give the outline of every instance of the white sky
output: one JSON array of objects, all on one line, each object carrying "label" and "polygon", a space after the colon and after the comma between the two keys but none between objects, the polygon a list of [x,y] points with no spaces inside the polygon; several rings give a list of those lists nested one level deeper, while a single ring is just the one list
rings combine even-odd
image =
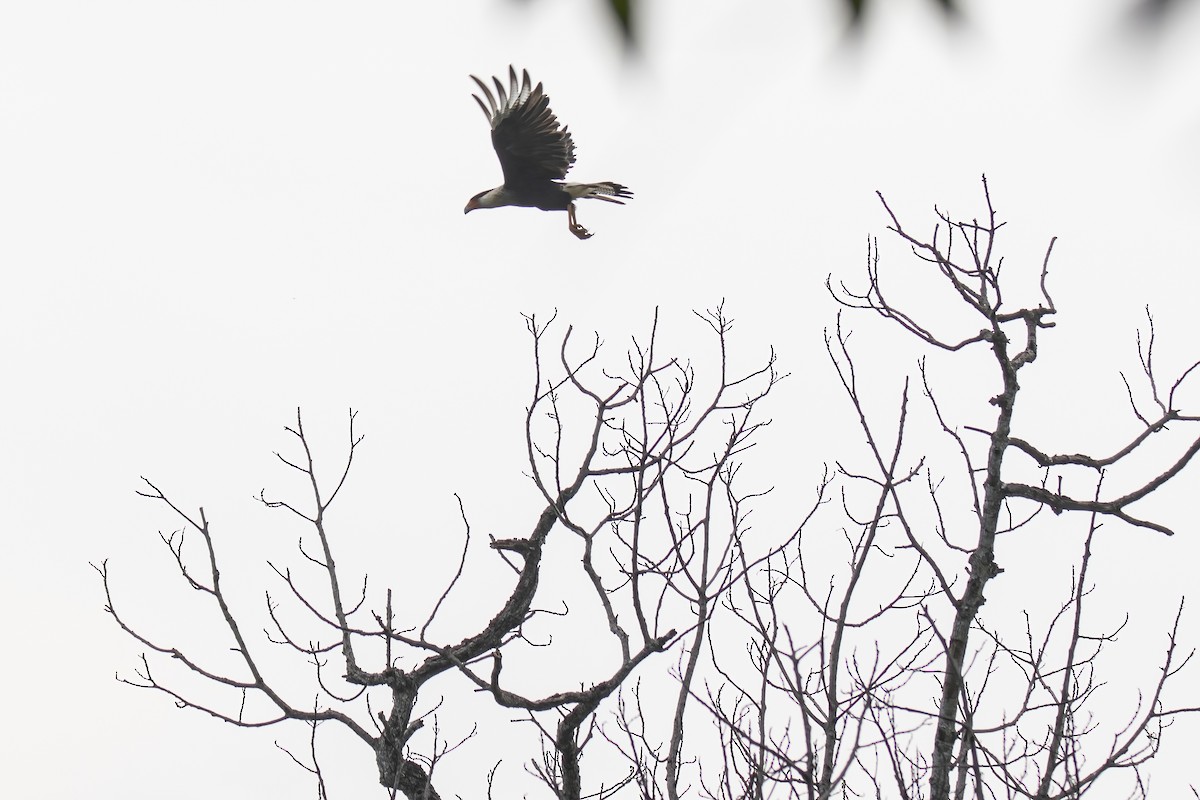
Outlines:
[{"label": "white sky", "polygon": [[[90,562],[108,557],[129,611],[169,631],[180,592],[168,593],[156,531],[175,523],[134,493],[142,473],[236,531],[249,554],[235,568],[261,581],[269,518],[248,499],[262,487],[288,488],[270,453],[288,446],[281,428],[302,405],[309,430],[331,448],[343,441],[345,408],[358,408],[366,448],[347,504],[350,564],[372,558],[372,536],[400,536],[421,567],[455,557],[458,491],[480,531],[523,533],[537,503],[522,478],[521,424],[531,367],[521,311],[551,314],[617,344],[646,331],[655,305],[672,344],[703,350],[689,311],[727,300],[740,356],[750,362],[773,343],[794,379],[777,397],[778,458],[790,447],[812,456],[782,463],[777,482],[807,494],[822,462],[839,454],[823,415],[838,406],[821,340],[836,311],[823,280],[860,278],[866,235],[878,233],[897,276],[909,262],[885,235],[877,188],[916,230],[928,229],[932,204],[966,215],[980,213],[979,175],[985,171],[1008,229],[1008,270],[1031,270],[1056,234],[1051,288],[1062,313],[1027,379],[1046,399],[1027,421],[1052,449],[1110,448],[1130,433],[1117,370],[1136,371],[1134,332],[1148,303],[1157,317],[1165,373],[1197,356],[1195,229],[1200,207],[1200,10],[1193,4],[1161,38],[1136,43],[1123,33],[1122,2],[969,3],[966,26],[954,36],[921,1],[880,3],[859,49],[842,46],[832,0],[743,4],[674,0],[646,10],[644,56],[625,62],[597,3],[428,3],[146,2],[5,3],[0,10],[0,322],[5,384],[0,401],[0,462],[7,550],[0,585],[10,624],[2,664],[10,711],[0,752],[12,796],[47,798],[262,797],[312,789],[263,734],[240,732],[113,682],[133,669],[136,651],[109,622]],[[517,208],[461,214],[468,197],[501,181],[467,74],[495,75],[511,63],[529,68],[577,139],[576,180],[619,180],[638,194],[628,207],[583,203],[579,219],[597,235],[583,243],[568,234],[564,216]],[[1197,552],[1194,468],[1163,504],[1175,540],[1130,531],[1115,556],[1129,609],[1153,611],[1192,586]],[[863,347],[909,367],[916,352],[872,319],[853,320]],[[1162,786],[1190,772],[1182,729],[1155,775]],[[373,767],[356,741],[345,757],[372,785]],[[483,769],[457,789],[482,791]],[[513,791],[528,790],[513,764]]]}]

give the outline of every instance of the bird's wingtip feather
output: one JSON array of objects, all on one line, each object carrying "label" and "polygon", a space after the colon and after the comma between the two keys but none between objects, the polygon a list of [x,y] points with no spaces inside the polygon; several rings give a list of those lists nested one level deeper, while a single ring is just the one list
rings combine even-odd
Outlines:
[{"label": "bird's wingtip feather", "polygon": [[493,81],[496,87],[499,100],[499,108],[502,110],[507,109],[509,105],[508,97],[504,87],[499,78],[493,76]]},{"label": "bird's wingtip feather", "polygon": [[[470,75],[471,79],[478,85],[486,97],[491,110],[490,113],[485,107],[484,112],[490,119],[496,115],[498,111],[495,99],[485,82],[474,75]],[[476,96],[477,102],[483,107],[482,101]]]}]

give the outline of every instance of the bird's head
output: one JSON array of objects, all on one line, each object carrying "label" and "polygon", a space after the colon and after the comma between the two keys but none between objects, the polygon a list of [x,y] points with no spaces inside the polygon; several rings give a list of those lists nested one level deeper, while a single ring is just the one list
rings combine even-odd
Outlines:
[{"label": "bird's head", "polygon": [[468,213],[473,210],[483,208],[494,208],[506,205],[508,204],[508,197],[502,186],[479,193],[471,198],[468,202],[464,210],[464,214]]}]

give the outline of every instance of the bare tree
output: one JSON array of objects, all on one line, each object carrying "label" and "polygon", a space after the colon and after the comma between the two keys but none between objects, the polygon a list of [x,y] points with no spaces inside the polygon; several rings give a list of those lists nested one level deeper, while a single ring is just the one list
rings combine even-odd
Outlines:
[{"label": "bare tree", "polygon": [[[789,797],[824,798],[839,792],[908,797],[1080,797],[1103,777],[1126,772],[1131,794],[1145,795],[1141,768],[1156,752],[1171,717],[1197,708],[1169,705],[1164,691],[1192,657],[1178,646],[1180,614],[1163,623],[1166,637],[1154,671],[1124,685],[1133,710],[1117,721],[1096,703],[1104,651],[1128,620],[1098,628],[1084,613],[1093,592],[1089,570],[1096,548],[1123,546],[1110,538],[1102,545],[1096,537],[1105,518],[1129,525],[1133,534],[1172,535],[1168,524],[1136,514],[1135,504],[1179,476],[1200,448],[1200,437],[1173,441],[1175,455],[1123,494],[1106,493],[1105,471],[1119,467],[1153,437],[1200,419],[1180,409],[1181,388],[1200,365],[1192,364],[1166,383],[1154,368],[1154,327],[1138,339],[1143,393],[1124,383],[1135,421],[1128,444],[1111,455],[1051,454],[1013,433],[1018,400],[1045,407],[1060,400],[1026,397],[1018,378],[1037,358],[1042,337],[1054,327],[1055,305],[1047,286],[1053,239],[1045,250],[1033,304],[1013,304],[1001,275],[998,220],[985,180],[983,219],[958,220],[941,211],[928,239],[912,233],[880,196],[894,235],[907,244],[922,270],[903,279],[943,298],[913,312],[892,296],[900,281],[885,281],[877,242],[869,246],[865,289],[829,284],[834,297],[846,308],[873,312],[926,348],[958,361],[974,357],[992,365],[991,385],[979,385],[971,423],[953,422],[922,358],[917,379],[933,431],[913,445],[910,380],[899,391],[895,420],[884,424],[871,409],[879,390],[864,391],[842,314],[827,338],[828,353],[865,441],[866,467],[854,468],[851,453],[839,455],[835,475],[845,520],[837,533],[845,542],[844,566],[831,574],[812,565],[817,543],[811,535],[744,576],[740,600],[731,598],[727,608],[751,631],[750,657],[708,703],[727,733],[725,773],[739,776],[723,797],[764,796],[781,787]],[[1022,596],[1020,538],[1045,536],[1056,528],[1082,532],[1064,602],[1040,612],[1049,616],[1039,631],[1029,610],[1022,630],[992,626],[980,612],[991,594]],[[958,476],[933,457],[938,433],[959,461]],[[1017,560],[993,592],[1003,547]],[[1023,483],[1012,476],[1031,470],[1021,460],[1032,460],[1037,480]],[[961,364],[959,375],[976,375],[976,365]],[[955,304],[970,311],[965,317],[948,313]],[[973,317],[959,331],[949,321]]]},{"label": "bare tree", "polygon": [[[580,756],[596,738],[596,711],[643,666],[682,638],[690,655],[683,686],[690,685],[715,599],[734,581],[733,544],[745,519],[734,483],[741,458],[763,425],[754,412],[778,380],[772,353],[760,367],[738,374],[729,370],[726,346],[732,322],[720,308],[697,316],[714,341],[720,366],[715,380],[701,388],[689,363],[657,355],[657,323],[614,364],[602,364],[600,338],[578,346],[569,327],[554,350],[547,343],[552,323],[528,317],[535,371],[525,422],[529,478],[541,506],[524,538],[490,539],[490,548],[513,568],[515,582],[482,629],[456,643],[434,640],[428,634],[435,617],[456,599],[473,535],[468,516],[459,502],[465,539],[458,570],[422,623],[393,604],[390,588],[383,608],[368,608],[368,579],[339,573],[328,512],[345,485],[362,439],[351,411],[345,460],[332,487],[318,481],[315,455],[299,412],[289,432],[296,455],[277,455],[281,464],[301,475],[308,491],[304,502],[257,496],[266,507],[286,512],[308,529],[299,542],[305,568],[323,576],[324,596],[314,595],[291,568],[269,563],[289,603],[306,611],[323,633],[312,639],[292,631],[270,591],[264,598],[274,629],[257,641],[250,637],[222,581],[219,536],[203,511],[189,512],[148,479],[141,495],[162,504],[182,527],[161,537],[184,584],[210,598],[215,619],[224,627],[240,663],[222,670],[130,619],[113,597],[107,562],[99,565],[109,613],[146,651],[130,685],[165,693],[182,707],[198,709],[236,726],[263,727],[296,720],[312,727],[311,753],[292,758],[315,774],[322,797],[326,789],[315,745],[316,724],[330,722],[345,728],[374,751],[380,782],[393,795],[438,799],[433,773],[439,761],[472,736],[469,730],[448,742],[436,724],[432,741],[417,748],[413,738],[434,712],[417,713],[421,692],[436,679],[458,677],[460,690],[484,690],[499,707],[520,710],[541,734],[542,753],[530,760],[530,770],[563,800],[611,791],[633,779],[631,772],[594,779],[597,789],[585,791]],[[615,649],[618,665],[607,677],[583,685],[567,676],[535,697],[514,691],[501,654],[516,646],[538,647],[525,633],[529,624],[565,582],[586,585],[608,625],[592,637],[594,647]],[[264,669],[261,651],[270,647],[286,648],[308,663],[314,680],[302,700],[292,696]],[[156,663],[164,658],[180,662],[201,681],[229,690],[220,704],[209,703],[158,677]],[[547,576],[544,549],[549,537],[573,537],[579,546],[575,577],[558,567]],[[687,691],[678,688],[665,770],[672,777],[679,771]],[[361,653],[380,642],[381,662],[369,665]],[[185,546],[199,536],[203,553],[195,558]]]},{"label": "bare tree", "polygon": [[[631,793],[646,800],[808,798],[872,795],[904,798],[1080,797],[1103,779],[1124,775],[1130,795],[1145,796],[1144,772],[1172,718],[1195,709],[1168,694],[1192,655],[1178,642],[1182,609],[1165,622],[1162,651],[1135,680],[1107,683],[1105,657],[1128,620],[1092,620],[1095,553],[1124,547],[1121,536],[1172,535],[1170,524],[1139,512],[1136,505],[1180,476],[1200,447],[1200,437],[1180,438],[1199,417],[1182,409],[1183,388],[1200,363],[1165,381],[1154,363],[1154,319],[1138,342],[1141,378],[1124,382],[1133,420],[1128,442],[1111,455],[1057,454],[1013,430],[1018,400],[1035,410],[1048,405],[1019,382],[1055,323],[1056,308],[1048,287],[1052,240],[1033,276],[1031,299],[1016,303],[997,248],[1001,227],[985,182],[983,219],[960,220],[940,211],[930,237],[917,236],[884,204],[892,233],[917,259],[902,283],[921,285],[921,308],[884,278],[878,242],[869,243],[864,289],[828,284],[844,308],[826,339],[832,385],[842,393],[858,427],[810,494],[776,493],[742,471],[767,424],[760,407],[781,380],[772,351],[758,366],[740,370],[728,347],[733,323],[721,307],[695,316],[712,343],[712,373],[660,353],[658,322],[615,356],[596,335],[583,343],[570,327],[527,316],[534,372],[523,425],[532,512],[525,537],[488,539],[488,548],[513,570],[512,587],[493,593],[491,616],[458,642],[431,635],[436,620],[465,596],[464,574],[479,540],[462,499],[457,508],[464,541],[455,572],[427,614],[393,603],[393,574],[347,575],[334,558],[339,539],[328,518],[363,442],[352,411],[344,460],[331,485],[318,479],[317,457],[298,411],[281,464],[304,481],[303,501],[257,496],[302,526],[299,567],[268,562],[284,598],[264,595],[271,626],[260,638],[245,634],[247,613],[222,583],[223,541],[201,508],[193,514],[148,480],[142,494],[165,507],[180,529],[160,535],[183,586],[202,593],[237,658],[232,665],[167,640],[117,605],[107,563],[98,566],[112,617],[145,651],[131,683],[240,727],[307,724],[306,752],[287,751],[327,795],[316,731],[331,722],[371,748],[385,792],[412,800],[439,799],[437,765],[474,737],[476,726],[437,714],[446,694],[511,715],[529,732],[526,770],[561,800]],[[990,374],[951,392],[936,388],[940,368],[922,357],[895,396],[890,418],[879,415],[892,401],[863,372],[846,319],[870,311],[958,375]],[[1023,592],[1022,547],[1050,534],[1078,543],[1057,602],[1012,605]],[[591,618],[587,664],[565,658],[537,633]],[[269,651],[289,652],[308,665],[312,683],[295,690],[297,670],[269,670]],[[1171,454],[1147,475],[1142,453],[1163,442]],[[1109,471],[1138,472],[1126,492],[1109,492]],[[161,664],[180,663],[191,684],[160,676]],[[479,711],[478,725],[513,724]],[[1128,690],[1125,706],[1112,702],[1113,686]],[[472,778],[492,789],[496,769]]]}]

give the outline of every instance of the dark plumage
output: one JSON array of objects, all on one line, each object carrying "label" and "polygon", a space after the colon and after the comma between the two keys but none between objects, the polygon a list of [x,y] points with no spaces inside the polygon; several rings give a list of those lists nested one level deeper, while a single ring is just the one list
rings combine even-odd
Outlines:
[{"label": "dark plumage", "polygon": [[498,78],[494,78],[495,96],[486,83],[475,76],[470,76],[480,88],[486,101],[478,95],[473,95],[492,127],[492,141],[504,175],[504,185],[477,194],[467,203],[464,214],[474,209],[507,206],[535,207],[544,210],[567,210],[569,230],[581,240],[593,235],[576,221],[575,199],[596,199],[619,204],[633,196],[625,186],[612,182],[588,183],[563,182],[575,159],[575,146],[571,135],[565,126],[560,126],[540,83],[532,87],[528,72],[523,70],[520,84],[514,69],[510,66],[508,91]]}]

